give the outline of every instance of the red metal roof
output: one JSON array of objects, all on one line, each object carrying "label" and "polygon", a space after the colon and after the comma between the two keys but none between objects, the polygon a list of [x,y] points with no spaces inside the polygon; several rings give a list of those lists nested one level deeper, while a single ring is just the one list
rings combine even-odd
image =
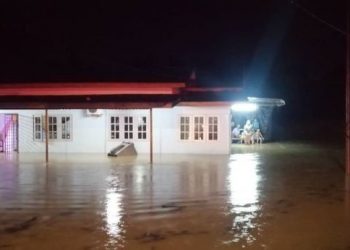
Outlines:
[{"label": "red metal roof", "polygon": [[71,96],[94,95],[169,95],[178,94],[180,89],[186,87],[185,83],[155,83],[129,82],[125,83],[115,82],[102,82],[104,83],[95,82],[93,83],[43,83],[21,84],[0,84],[0,96]]},{"label": "red metal roof", "polygon": [[24,83],[0,84],[0,108],[11,109],[26,109],[35,108],[33,109],[46,108],[52,109],[59,108],[139,108],[162,107],[171,107],[177,105],[209,105],[209,103],[216,105],[225,105],[234,99],[237,93],[240,89],[232,87],[225,88],[217,87],[189,87],[183,82],[82,82],[76,83],[72,82],[58,83],[52,83]]}]

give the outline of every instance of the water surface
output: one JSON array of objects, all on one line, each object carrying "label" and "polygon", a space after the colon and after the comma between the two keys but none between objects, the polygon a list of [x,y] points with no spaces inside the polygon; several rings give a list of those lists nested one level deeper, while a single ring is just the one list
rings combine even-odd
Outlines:
[{"label": "water surface", "polygon": [[156,156],[154,165],[150,166],[146,155],[135,158],[108,158],[103,155],[51,155],[49,166],[44,165],[42,154],[0,155],[0,249],[184,249],[350,249],[350,196],[342,168],[341,154],[335,150],[315,145],[289,144],[265,144],[256,146],[236,145],[231,156],[168,155]]}]

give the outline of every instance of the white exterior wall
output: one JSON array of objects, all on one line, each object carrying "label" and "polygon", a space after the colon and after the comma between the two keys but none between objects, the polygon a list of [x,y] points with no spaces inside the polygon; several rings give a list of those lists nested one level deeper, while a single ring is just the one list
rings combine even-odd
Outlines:
[{"label": "white exterior wall", "polygon": [[[225,107],[175,107],[171,109],[154,109],[154,149],[156,153],[178,153],[201,154],[230,154],[230,109]],[[204,116],[204,141],[196,141],[192,139],[184,141],[180,140],[180,115],[188,116],[193,120],[194,116]],[[218,116],[218,141],[208,141],[207,121],[209,116]],[[193,133],[193,122],[190,126],[191,133]]]},{"label": "white exterior wall", "polygon": [[[153,109],[153,145],[154,153],[178,153],[201,154],[230,154],[230,128],[229,117],[230,113],[229,108],[221,107],[175,107],[173,108],[161,108]],[[149,153],[150,146],[149,121],[149,110],[102,110],[102,115],[97,117],[86,115],[86,110],[71,109],[69,110],[49,110],[49,115],[70,115],[72,119],[72,132],[70,140],[49,140],[49,152],[64,153],[106,153],[124,141],[133,141],[138,153]],[[207,129],[204,130],[205,136],[204,141],[196,141],[192,140],[184,141],[180,141],[180,121],[179,121],[181,114],[192,117],[196,115],[205,117],[205,129],[208,116],[218,116],[218,141],[209,141],[207,138]],[[18,121],[19,127],[19,152],[45,152],[45,141],[34,141],[33,136],[33,116],[44,116],[44,110],[0,110],[0,113],[10,113],[19,115]],[[109,121],[111,115],[119,116],[121,120],[126,116],[134,116],[134,136],[133,140],[123,140],[123,128],[120,130],[121,139],[117,140],[110,139]],[[135,122],[139,116],[147,116],[147,140],[142,140],[137,139],[137,126]],[[123,123],[119,125],[123,127]]]}]

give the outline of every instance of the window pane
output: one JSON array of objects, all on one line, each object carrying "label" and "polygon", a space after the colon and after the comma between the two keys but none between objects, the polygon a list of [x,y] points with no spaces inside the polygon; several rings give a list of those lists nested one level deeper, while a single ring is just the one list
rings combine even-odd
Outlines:
[{"label": "window pane", "polygon": [[68,139],[66,140],[70,139],[71,129],[71,120],[69,116],[66,116],[61,118],[62,122],[61,129],[62,127],[62,132],[61,130],[62,135],[62,139]]},{"label": "window pane", "polygon": [[109,138],[114,139],[118,139],[119,137],[120,128],[119,125],[119,117],[117,116],[111,116],[110,121],[110,125],[111,137]]},{"label": "window pane", "polygon": [[218,133],[218,124],[217,126],[218,121],[218,117],[209,117],[209,122],[208,139],[211,140],[217,140],[218,138],[217,131]]},{"label": "window pane", "polygon": [[204,138],[204,133],[203,135],[204,127],[203,129],[204,123],[204,117],[195,117],[194,120],[194,139],[197,140],[203,140]]},{"label": "window pane", "polygon": [[180,139],[183,140],[188,140],[189,138],[189,124],[190,118],[186,116],[181,116],[180,119]]}]

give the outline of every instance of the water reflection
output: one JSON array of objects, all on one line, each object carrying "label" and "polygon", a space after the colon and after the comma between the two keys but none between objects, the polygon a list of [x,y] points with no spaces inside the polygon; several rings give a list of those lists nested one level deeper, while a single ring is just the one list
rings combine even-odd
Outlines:
[{"label": "water reflection", "polygon": [[345,190],[344,194],[346,196],[344,197],[345,203],[346,219],[349,223],[350,221],[350,175],[346,175],[345,178]]},{"label": "water reflection", "polygon": [[123,245],[123,241],[122,237],[123,231],[123,226],[122,215],[123,211],[122,204],[122,200],[123,196],[118,189],[119,182],[117,176],[107,178],[110,187],[106,190],[105,203],[105,214],[106,230],[109,238],[105,247],[107,248],[114,249],[118,246]]},{"label": "water reflection", "polygon": [[259,210],[259,198],[258,185],[260,181],[260,177],[257,173],[257,167],[259,163],[258,155],[253,153],[249,154],[235,154],[231,156],[229,166],[229,174],[227,179],[228,187],[230,192],[229,201],[232,207],[230,212],[233,216],[232,232],[233,236],[232,242],[238,242],[242,244],[250,244],[256,240],[256,232],[259,228],[255,220]]}]

